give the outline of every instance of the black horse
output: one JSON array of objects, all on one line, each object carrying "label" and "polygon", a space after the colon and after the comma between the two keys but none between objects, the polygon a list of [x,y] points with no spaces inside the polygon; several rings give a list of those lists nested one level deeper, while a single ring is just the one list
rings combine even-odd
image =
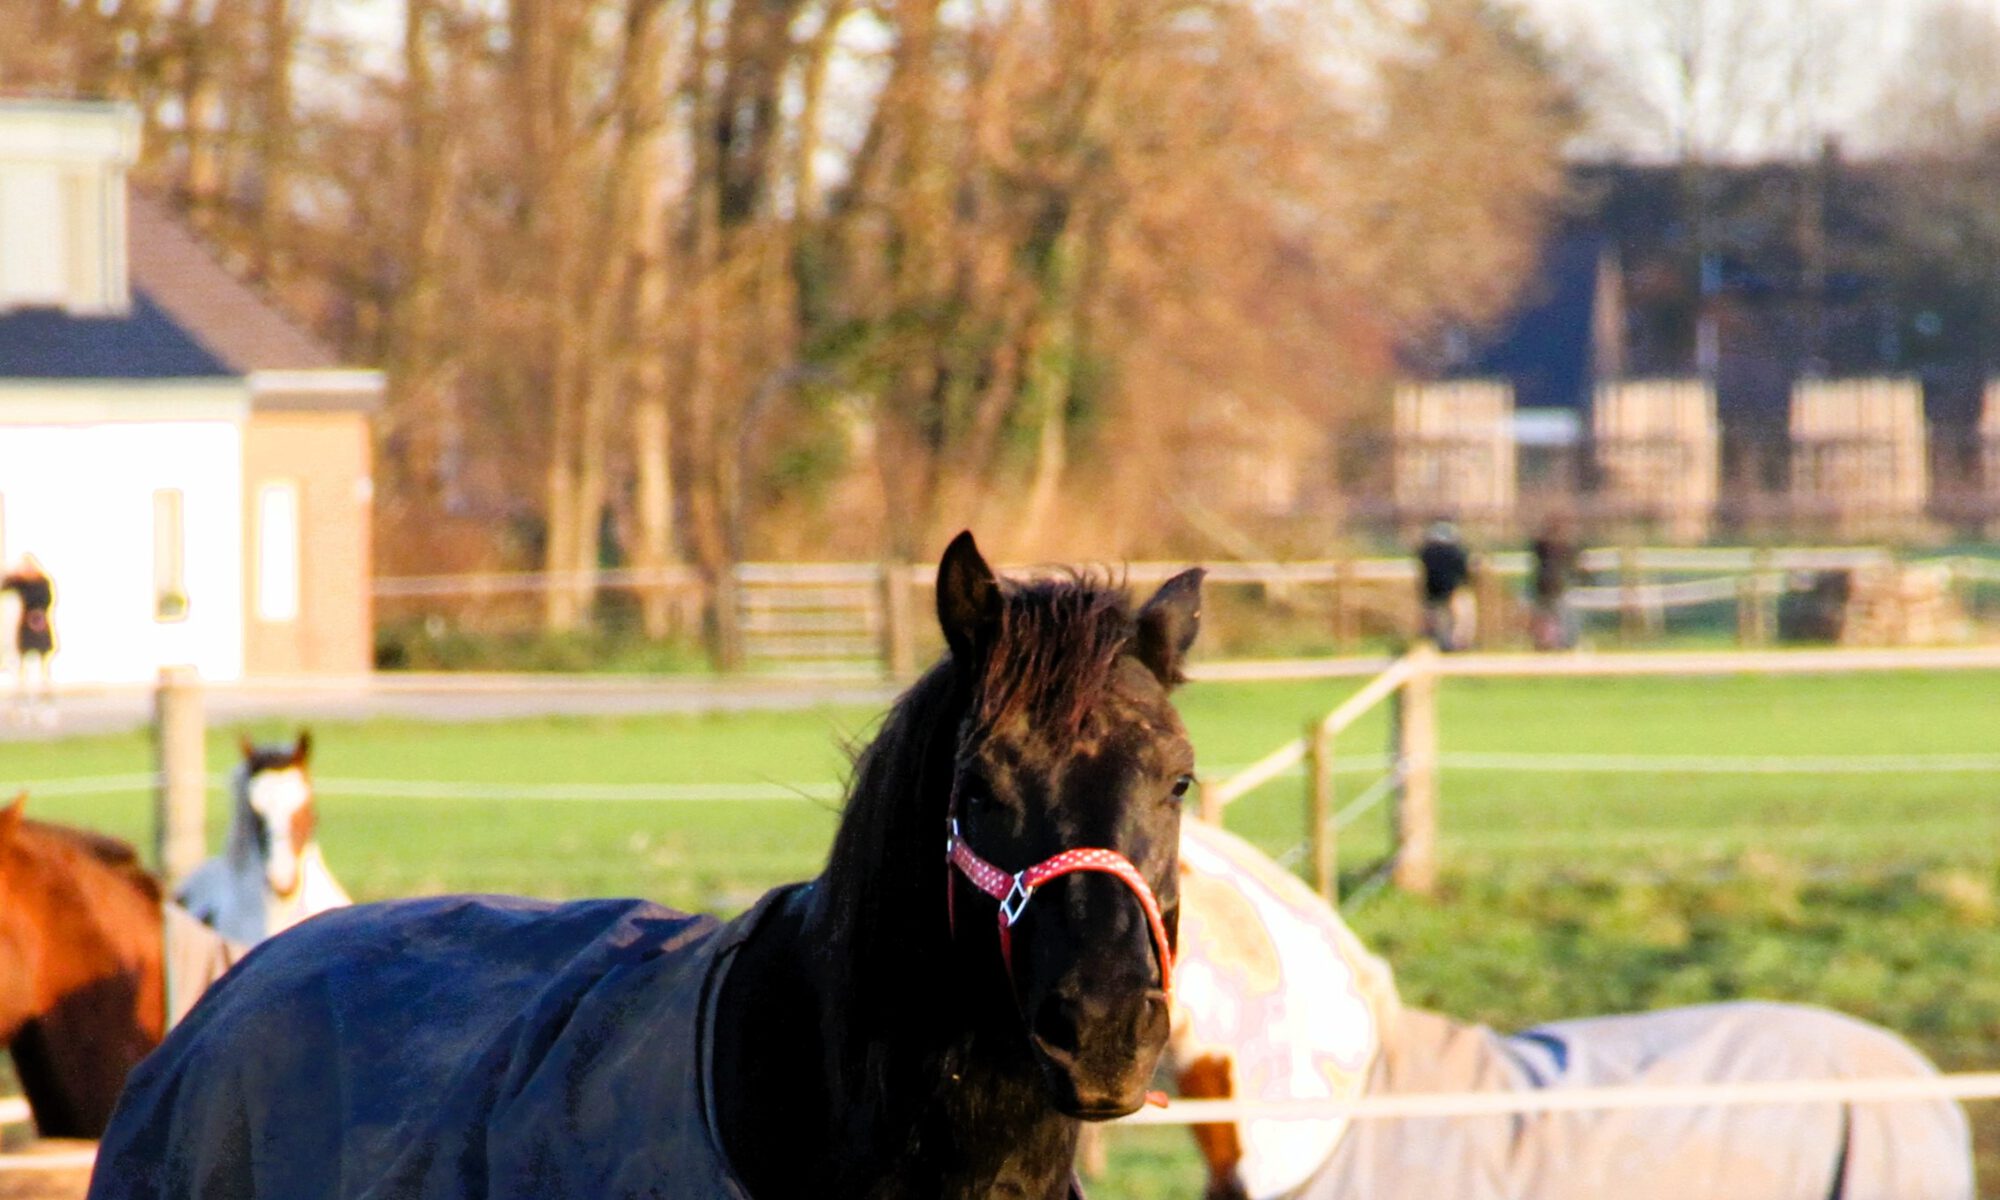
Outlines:
[{"label": "black horse", "polygon": [[625,900],[567,904],[461,897],[340,909],[267,942],[211,992],[134,1077],[101,1147],[94,1200],[535,1197],[1065,1197],[1080,1120],[1116,1117],[1139,1107],[1168,1033],[1180,798],[1193,771],[1192,752],[1167,696],[1198,626],[1200,572],[1180,574],[1135,613],[1121,591],[1087,578],[1003,584],[962,534],[940,563],[937,606],[950,653],[899,700],[856,763],[850,798],[825,871],[812,882],[780,888],[725,926]]}]

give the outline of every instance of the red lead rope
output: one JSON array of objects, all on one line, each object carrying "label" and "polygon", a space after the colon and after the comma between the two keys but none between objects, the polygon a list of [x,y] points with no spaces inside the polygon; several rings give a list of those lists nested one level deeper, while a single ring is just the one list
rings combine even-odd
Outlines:
[{"label": "red lead rope", "polygon": [[[1146,916],[1158,958],[1163,991],[1171,1004],[1174,953],[1156,897],[1141,874],[1125,856],[1109,849],[1085,848],[1066,850],[1018,873],[1010,874],[983,859],[967,845],[959,831],[956,818],[949,821],[946,859],[977,888],[998,901],[998,935],[1003,961],[1011,978],[1011,931],[1037,889],[1050,880],[1068,874],[1087,871],[1109,874],[1123,882],[1134,894]],[[955,924],[951,890],[948,885],[948,917]]]}]

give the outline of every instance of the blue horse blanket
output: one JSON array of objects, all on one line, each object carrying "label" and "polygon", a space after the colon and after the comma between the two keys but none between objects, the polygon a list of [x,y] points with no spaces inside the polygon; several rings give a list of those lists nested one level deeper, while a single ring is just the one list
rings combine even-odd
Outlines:
[{"label": "blue horse blanket", "polygon": [[324,914],[258,947],[208,994],[133,1075],[101,1144],[91,1200],[747,1200],[716,1135],[708,1084],[710,1007],[734,951],[792,889],[779,889],[727,925],[631,900],[554,904],[507,898],[451,897],[353,907]]}]

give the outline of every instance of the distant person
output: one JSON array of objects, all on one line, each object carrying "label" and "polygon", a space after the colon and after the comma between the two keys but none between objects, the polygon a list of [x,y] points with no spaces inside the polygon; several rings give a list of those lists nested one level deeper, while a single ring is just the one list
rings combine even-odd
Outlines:
[{"label": "distant person", "polygon": [[1531,639],[1538,650],[1548,651],[1572,649],[1577,643],[1578,631],[1574,612],[1569,599],[1569,590],[1578,573],[1579,553],[1575,538],[1567,521],[1557,518],[1549,522],[1531,546],[1534,565]]},{"label": "distant person", "polygon": [[1468,581],[1470,573],[1469,555],[1452,522],[1440,520],[1431,525],[1417,554],[1420,567],[1423,608],[1423,632],[1441,651],[1461,650],[1460,623],[1453,604]]},{"label": "distant person", "polygon": [[18,598],[21,608],[17,624],[15,643],[18,656],[16,701],[17,711],[25,714],[29,708],[29,680],[31,659],[39,677],[39,685],[35,693],[37,715],[41,723],[53,725],[55,716],[50,659],[56,647],[50,613],[54,597],[52,583],[34,555],[28,554],[13,572],[0,579],[0,595],[12,591]]}]

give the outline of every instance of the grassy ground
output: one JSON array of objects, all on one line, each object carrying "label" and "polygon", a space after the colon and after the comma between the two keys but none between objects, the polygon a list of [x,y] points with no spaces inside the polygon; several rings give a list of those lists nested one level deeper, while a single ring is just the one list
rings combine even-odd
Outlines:
[{"label": "grassy ground", "polygon": [[[2000,1063],[2000,811],[2000,773],[1721,775],[1655,770],[1626,774],[1446,769],[1442,783],[1443,892],[1430,902],[1386,895],[1355,914],[1357,932],[1389,957],[1411,1002],[1505,1026],[1558,1017],[1748,995],[1823,1003],[1899,1028],[1952,1068]],[[448,889],[520,891],[553,896],[643,894],[686,907],[733,910],[771,883],[815,871],[835,817],[825,791],[842,773],[841,740],[866,735],[871,713],[832,711],[697,718],[552,720],[475,726],[379,722],[316,729],[326,852],[343,880],[364,899]],[[1796,756],[1992,754],[2000,749],[1993,721],[1996,674],[1911,673],[1867,676],[1664,680],[1451,680],[1440,693],[1444,753]],[[1318,684],[1193,685],[1181,703],[1207,772],[1254,759],[1340,700],[1353,681]],[[440,800],[354,794],[340,780],[476,781],[484,783],[807,784],[805,796],[735,801]],[[0,785],[144,772],[146,742],[132,736],[0,745]],[[1119,1131],[1101,1197],[1197,1195],[1188,1143],[1177,1131]],[[139,839],[151,825],[144,794],[66,795],[50,786],[33,811]],[[1300,783],[1280,780],[1231,809],[1230,824],[1278,854],[1300,838]],[[1368,821],[1342,844],[1351,871],[1385,847],[1379,819]],[[1387,742],[1379,718],[1353,729],[1340,748],[1358,766]],[[1996,1146],[1995,1105],[1980,1106],[1982,1150]],[[216,732],[211,763],[229,763],[234,729]],[[1349,795],[1367,779],[1343,775]]]}]

